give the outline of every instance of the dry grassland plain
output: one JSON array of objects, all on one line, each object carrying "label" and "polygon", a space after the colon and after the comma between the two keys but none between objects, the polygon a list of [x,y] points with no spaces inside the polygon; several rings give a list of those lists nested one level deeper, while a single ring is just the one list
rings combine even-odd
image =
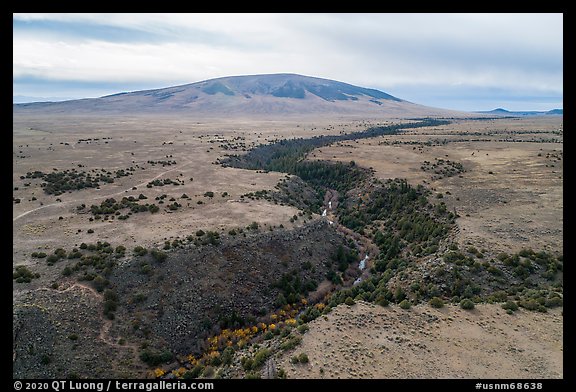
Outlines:
[{"label": "dry grassland plain", "polygon": [[[459,228],[459,242],[473,241],[477,247],[494,248],[503,251],[515,251],[529,247],[555,251],[563,248],[563,139],[562,118],[534,117],[521,118],[476,121],[472,120],[460,120],[445,126],[412,130],[400,135],[382,137],[338,144],[316,150],[312,157],[316,159],[328,159],[346,162],[353,160],[360,165],[373,168],[379,178],[405,178],[413,185],[423,183],[441,195],[449,211],[455,211],[461,216],[457,221]],[[440,159],[460,163],[465,171],[451,177],[421,169],[425,161],[433,163]]]},{"label": "dry grassland plain", "polygon": [[[557,308],[548,314],[537,314],[523,310],[512,316],[496,305],[479,305],[472,311],[463,310],[456,306],[448,306],[438,310],[427,305],[419,305],[405,311],[396,306],[384,307],[359,301],[351,307],[341,304],[328,315],[310,322],[310,329],[304,336],[301,345],[292,351],[285,353],[278,361],[278,366],[285,369],[288,378],[304,378],[349,379],[354,378],[399,379],[487,379],[498,378],[528,379],[563,378],[562,316]],[[292,364],[289,358],[302,353],[308,354],[309,364]]]},{"label": "dry grassland plain", "polygon": [[[225,168],[216,163],[220,157],[279,139],[364,130],[368,126],[406,120],[338,120],[288,119],[281,121],[241,119],[205,119],[152,116],[43,116],[17,115],[13,121],[13,199],[13,240],[13,266],[25,265],[41,276],[26,285],[14,284],[13,300],[49,285],[62,273],[30,255],[34,252],[50,252],[59,247],[69,249],[85,242],[105,241],[131,249],[138,245],[148,247],[195,233],[198,229],[225,231],[258,222],[262,227],[302,225],[301,220],[290,220],[299,210],[261,200],[241,199],[242,194],[273,188],[285,174]],[[460,119],[444,126],[410,130],[402,134],[334,144],[314,150],[307,158],[349,162],[374,169],[376,178],[405,178],[412,184],[424,183],[458,215],[455,240],[465,247],[469,243],[479,248],[515,252],[526,247],[560,253],[563,246],[563,125],[561,115],[487,120]],[[475,377],[562,378],[562,317],[559,310],[545,314],[523,311],[510,317],[497,305],[478,306],[471,314],[453,307],[435,310],[426,305],[405,312],[396,307],[384,309],[361,303],[349,308],[341,304],[330,316],[313,321],[299,351],[307,351],[312,363],[304,367],[294,367],[286,357],[278,360],[291,378],[446,378]],[[42,179],[21,178],[36,170],[46,173],[75,169],[79,171],[114,171],[134,167],[131,175],[114,179],[113,184],[48,196],[40,186]],[[157,214],[137,213],[127,219],[89,220],[91,213],[79,213],[77,206],[97,204],[111,197],[117,199],[144,194],[148,203],[165,194],[165,203]],[[431,166],[441,160],[463,167],[456,175],[446,176]],[[390,319],[388,330],[369,328],[371,317]],[[169,178],[182,184],[146,187],[150,181]],[[165,207],[171,197],[183,206],[173,212]],[[167,167],[147,161],[176,161]],[[465,339],[462,331],[470,331],[472,344]],[[359,319],[357,324],[345,327],[343,323]],[[423,319],[433,317],[435,321],[425,325]]]}]

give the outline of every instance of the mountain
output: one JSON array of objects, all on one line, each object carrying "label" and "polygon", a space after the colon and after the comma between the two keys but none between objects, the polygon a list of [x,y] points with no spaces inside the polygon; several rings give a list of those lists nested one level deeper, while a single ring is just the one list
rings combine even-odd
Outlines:
[{"label": "mountain", "polygon": [[47,102],[47,101],[51,102],[71,100],[75,98],[65,97],[39,97],[31,96],[17,95],[13,95],[13,103],[16,104],[26,103],[39,102]]},{"label": "mountain", "polygon": [[119,93],[103,97],[59,102],[39,102],[12,105],[14,113],[75,113],[174,113],[204,116],[262,115],[267,116],[292,115],[320,115],[324,114],[341,115],[412,116],[439,115],[462,115],[462,113],[418,105],[401,99],[375,89],[360,87],[337,81],[294,74],[268,74],[225,77],[183,85],[159,89]]},{"label": "mountain", "polygon": [[478,111],[474,113],[488,114],[506,116],[520,116],[541,115],[563,115],[563,109],[554,109],[547,111],[509,111],[505,109],[501,108],[497,108],[489,111]]}]

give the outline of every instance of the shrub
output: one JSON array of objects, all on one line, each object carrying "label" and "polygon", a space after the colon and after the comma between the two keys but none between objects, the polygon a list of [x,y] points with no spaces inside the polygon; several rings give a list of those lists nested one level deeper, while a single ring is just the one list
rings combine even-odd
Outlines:
[{"label": "shrub", "polygon": [[153,274],[153,270],[151,265],[147,263],[145,263],[141,265],[140,270],[141,273],[144,274],[152,275]]},{"label": "shrub", "polygon": [[332,270],[329,270],[326,276],[328,280],[329,280],[334,284],[340,284],[342,283],[342,279],[339,274]]},{"label": "shrub", "polygon": [[215,231],[208,231],[206,234],[205,242],[204,244],[208,243],[212,245],[218,245],[220,241],[219,239],[220,237],[219,233]]},{"label": "shrub", "polygon": [[138,256],[143,256],[147,254],[147,249],[141,246],[136,246],[133,250],[134,254]]},{"label": "shrub", "polygon": [[429,302],[430,305],[435,308],[441,308],[444,306],[444,302],[441,298],[437,297],[433,297]]},{"label": "shrub", "polygon": [[48,257],[46,260],[49,265],[51,265],[58,261],[60,259],[57,255],[53,254],[49,256]]},{"label": "shrub", "polygon": [[557,296],[553,296],[555,297],[547,298],[545,301],[544,306],[548,308],[563,306],[563,299]]},{"label": "shrub", "polygon": [[76,249],[74,250],[68,254],[68,259],[73,259],[80,258],[82,257],[82,253],[81,253]]},{"label": "shrub", "polygon": [[117,310],[117,304],[115,301],[111,300],[108,300],[104,302],[104,314],[108,316],[111,313]]},{"label": "shrub", "polygon": [[274,333],[273,332],[269,330],[264,333],[263,338],[265,340],[269,340],[273,338],[274,337]]},{"label": "shrub", "polygon": [[403,290],[400,286],[398,286],[395,291],[394,294],[394,298],[397,303],[398,303],[405,299],[406,295]]},{"label": "shrub", "polygon": [[291,363],[296,364],[300,363],[304,364],[309,362],[309,359],[307,355],[308,354],[302,353],[298,355],[294,355],[290,360]]},{"label": "shrub", "polygon": [[261,367],[269,356],[270,356],[271,352],[269,349],[264,348],[260,350],[254,355],[252,369],[257,369]]},{"label": "shrub", "polygon": [[204,369],[203,373],[202,371],[202,376],[205,378],[211,378],[214,376],[215,372],[213,367],[211,366],[206,366]]},{"label": "shrub", "polygon": [[290,350],[294,348],[301,343],[302,339],[300,336],[292,336],[280,345],[280,349],[285,351]]},{"label": "shrub", "polygon": [[309,358],[308,358],[307,354],[303,353],[301,353],[298,357],[299,362],[303,364],[304,364],[309,362]]},{"label": "shrub", "polygon": [[302,334],[306,333],[309,329],[309,326],[307,324],[303,324],[301,325],[297,328],[298,332],[300,332]]},{"label": "shrub", "polygon": [[401,308],[406,310],[411,308],[411,302],[409,300],[405,299],[402,301],[401,301],[399,305]]},{"label": "shrub", "polygon": [[158,250],[154,248],[154,249],[151,250],[151,254],[155,261],[156,261],[161,263],[165,261],[167,257],[167,254],[164,252],[160,250]]},{"label": "shrub", "polygon": [[377,297],[375,303],[380,306],[385,307],[389,305],[389,301],[388,300],[384,295],[381,295]]},{"label": "shrub", "polygon": [[[166,350],[161,352],[148,350],[144,350],[140,355],[140,359],[144,362],[151,366],[156,366],[160,364],[165,363],[173,359],[173,355],[170,351]],[[196,377],[201,373],[199,371]]]},{"label": "shrub", "polygon": [[204,369],[204,366],[198,364],[189,371],[185,372],[183,376],[184,379],[193,379],[198,378]]},{"label": "shrub", "polygon": [[355,304],[355,302],[352,298],[352,296],[351,298],[350,296],[346,298],[345,303],[346,305],[351,306]]},{"label": "shrub", "polygon": [[253,365],[253,359],[248,357],[242,357],[241,360],[241,364],[245,371],[246,370],[251,370]]},{"label": "shrub", "polygon": [[488,299],[489,302],[504,302],[506,301],[508,297],[508,293],[502,290],[498,290],[500,291],[496,291],[489,296]]},{"label": "shrub", "polygon": [[99,275],[95,277],[93,281],[95,288],[98,292],[102,292],[109,284],[109,281],[100,275]]},{"label": "shrub", "polygon": [[532,249],[528,248],[529,249],[523,248],[518,254],[519,256],[524,257],[530,257],[530,258],[534,256],[535,254],[535,253]]},{"label": "shrub", "polygon": [[222,353],[221,358],[222,364],[225,365],[231,365],[233,360],[234,353],[234,349],[231,347],[226,347]]},{"label": "shrub", "polygon": [[282,293],[279,293],[275,301],[275,306],[277,307],[281,307],[287,304],[287,301],[285,297]]},{"label": "shrub", "polygon": [[118,301],[118,296],[115,290],[110,289],[106,289],[104,293],[104,299],[108,301]]},{"label": "shrub", "polygon": [[488,267],[487,271],[492,274],[498,276],[502,276],[503,274],[503,273],[500,269],[495,266],[492,265]]},{"label": "shrub", "polygon": [[519,308],[515,301],[511,301],[510,300],[500,306],[505,310],[513,312],[517,310]]},{"label": "shrub", "polygon": [[36,274],[31,271],[25,266],[17,266],[14,271],[13,274],[13,279],[18,283],[30,283],[32,279],[38,278],[41,275],[37,273]]},{"label": "shrub", "polygon": [[465,299],[464,299],[460,302],[460,306],[462,309],[469,310],[474,309],[475,305],[473,301],[467,298]]},{"label": "shrub", "polygon": [[534,311],[547,312],[547,311],[546,307],[542,304],[540,304],[537,300],[532,298],[532,299],[520,301],[518,305],[528,310]]}]

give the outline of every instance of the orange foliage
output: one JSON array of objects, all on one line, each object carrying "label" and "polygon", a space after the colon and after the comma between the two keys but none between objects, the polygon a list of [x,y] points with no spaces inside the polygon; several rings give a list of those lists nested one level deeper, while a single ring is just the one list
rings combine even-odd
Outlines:
[{"label": "orange foliage", "polygon": [[154,375],[157,379],[158,378],[164,375],[165,373],[165,371],[163,369],[157,368],[154,371]]},{"label": "orange foliage", "polygon": [[247,341],[243,339],[239,341],[238,342],[237,344],[240,349],[244,347],[247,343]]},{"label": "orange foliage", "polygon": [[297,322],[294,318],[290,318],[286,320],[286,324],[292,326],[292,325],[296,325],[297,323]]},{"label": "orange foliage", "polygon": [[187,356],[187,358],[191,365],[194,366],[198,364],[198,359],[193,355],[191,354]]},{"label": "orange foliage", "polygon": [[[280,330],[288,326],[294,326],[298,324],[296,316],[301,309],[307,306],[308,302],[305,298],[302,298],[299,303],[289,304],[285,305],[277,314],[271,314],[268,318],[272,321],[268,326],[265,322],[260,322],[250,327],[234,329],[224,329],[218,334],[207,339],[208,348],[199,360],[192,355],[186,356],[192,367],[198,364],[205,364],[220,355],[220,351],[227,347],[231,347],[236,346],[241,349],[248,344],[255,335],[266,332],[267,329],[271,331]],[[326,305],[323,303],[319,303],[313,306],[321,312],[325,309]],[[172,373],[178,377],[186,371],[183,367]],[[164,373],[163,369],[155,369],[155,377],[160,377],[156,374]]]},{"label": "orange foliage", "polygon": [[182,377],[187,370],[187,369],[183,367],[179,367],[181,368],[172,371],[172,374],[178,378]]},{"label": "orange foliage", "polygon": [[220,356],[220,352],[216,351],[209,351],[211,352],[207,353],[207,358],[211,359],[216,358]]}]

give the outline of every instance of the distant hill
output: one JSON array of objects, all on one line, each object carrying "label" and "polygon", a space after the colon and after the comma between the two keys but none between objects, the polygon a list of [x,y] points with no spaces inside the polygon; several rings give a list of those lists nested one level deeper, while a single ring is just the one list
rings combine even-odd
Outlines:
[{"label": "distant hill", "polygon": [[59,102],[42,102],[18,104],[13,105],[14,113],[145,113],[173,113],[223,117],[243,115],[281,116],[286,115],[366,115],[400,117],[437,115],[442,116],[462,116],[466,113],[428,107],[409,102],[375,89],[360,87],[337,81],[294,74],[268,74],[225,77],[178,86],[144,91],[124,92],[103,97]]},{"label": "distant hill", "polygon": [[31,96],[17,95],[13,95],[13,104],[29,103],[34,102],[51,102],[71,100],[75,98],[65,97],[41,97]]},{"label": "distant hill", "polygon": [[563,115],[563,109],[554,109],[547,111],[509,111],[505,109],[501,108],[497,108],[489,111],[478,111],[474,113],[490,114],[494,115],[511,116],[520,116],[541,115]]}]

